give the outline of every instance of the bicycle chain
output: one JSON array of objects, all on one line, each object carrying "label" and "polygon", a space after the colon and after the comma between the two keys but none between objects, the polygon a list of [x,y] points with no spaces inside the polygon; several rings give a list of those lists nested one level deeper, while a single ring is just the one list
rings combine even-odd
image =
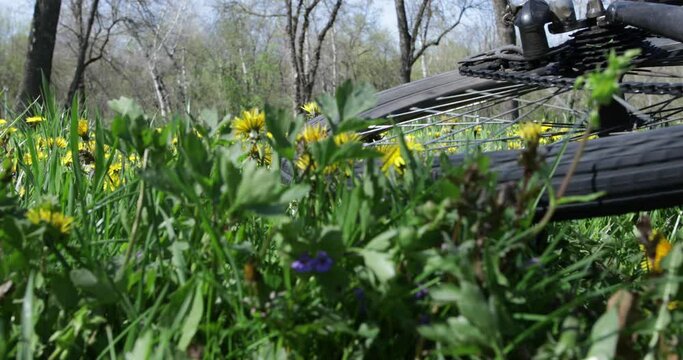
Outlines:
[{"label": "bicycle chain", "polygon": [[[634,65],[649,62],[663,54],[644,40],[645,33],[639,30],[633,29],[608,30],[604,29],[586,29],[574,35],[574,39],[568,41],[565,45],[551,50],[551,55],[557,60],[540,67],[510,55],[506,56],[483,54],[462,61],[459,70],[461,75],[475,77],[520,84],[533,85],[548,88],[572,88],[576,82],[576,77],[559,75],[567,64],[580,65],[584,70],[598,67],[606,62],[605,54],[607,50],[614,49],[618,52],[622,52],[628,48],[632,48],[635,43],[634,37],[641,36],[640,47],[643,53],[634,61]],[[683,83],[654,82],[650,83],[629,81],[619,83],[621,91],[625,93],[632,93],[666,95],[683,95]],[[623,40],[618,42],[620,36]],[[609,42],[610,46],[604,47]]]}]

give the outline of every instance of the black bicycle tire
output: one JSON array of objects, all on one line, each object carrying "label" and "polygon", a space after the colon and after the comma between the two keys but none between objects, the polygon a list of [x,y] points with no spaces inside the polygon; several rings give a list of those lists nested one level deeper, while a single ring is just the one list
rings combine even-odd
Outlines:
[{"label": "black bicycle tire", "polygon": [[[648,131],[641,131],[623,135],[606,137],[589,141],[584,148],[584,152],[564,196],[582,196],[601,192],[605,194],[596,200],[558,206],[552,220],[576,219],[620,214],[683,205],[683,125]],[[401,114],[408,112],[413,108],[431,107],[447,101],[439,98],[457,94],[465,94],[467,90],[488,90],[511,85],[503,82],[461,76],[457,71],[450,71],[378,92],[377,104],[360,115],[369,119],[392,116],[395,121],[401,121]],[[519,150],[484,153],[491,158],[491,169],[498,174],[498,181],[502,184],[521,179],[523,170],[518,163]],[[579,143],[569,143],[564,151],[560,153],[561,143],[541,147],[541,151],[545,152],[547,164],[553,164],[560,155],[559,165],[550,180],[556,190],[562,182],[579,146]],[[662,47],[669,51],[683,51],[683,43],[669,43]],[[461,164],[467,155],[457,154],[449,157],[451,164]],[[539,204],[538,213],[542,214],[547,208],[549,202],[545,196]],[[440,172],[439,164],[435,163],[433,173],[438,176]],[[316,117],[311,123],[323,121],[323,117]]]}]

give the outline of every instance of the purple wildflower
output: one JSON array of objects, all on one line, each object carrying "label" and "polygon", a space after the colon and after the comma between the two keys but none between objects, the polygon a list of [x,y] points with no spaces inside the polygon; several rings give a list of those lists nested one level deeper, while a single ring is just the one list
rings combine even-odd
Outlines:
[{"label": "purple wildflower", "polygon": [[363,288],[359,287],[358,287],[353,290],[355,298],[359,301],[363,301],[365,298],[365,292]]},{"label": "purple wildflower", "polygon": [[312,260],[308,254],[303,254],[296,260],[291,264],[291,268],[295,271],[300,273],[304,273],[309,272],[312,270]]},{"label": "purple wildflower", "polygon": [[429,292],[428,288],[420,287],[420,288],[414,295],[415,299],[417,300],[421,300],[425,298],[426,298],[429,293]]},{"label": "purple wildflower", "polygon": [[315,272],[320,273],[324,273],[330,270],[334,263],[333,259],[324,251],[320,251],[316,254],[316,258],[312,258],[306,253],[302,255],[296,260],[291,264],[291,268],[295,271],[301,273]]},{"label": "purple wildflower", "polygon": [[312,266],[315,272],[322,273],[328,272],[331,268],[334,262],[332,258],[324,251],[319,251],[316,256],[316,257],[312,262]]}]

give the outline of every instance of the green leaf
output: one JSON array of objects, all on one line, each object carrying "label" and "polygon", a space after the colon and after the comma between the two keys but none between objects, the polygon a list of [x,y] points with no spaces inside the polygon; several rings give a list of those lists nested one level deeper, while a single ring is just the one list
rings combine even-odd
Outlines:
[{"label": "green leaf", "polygon": [[601,191],[586,195],[565,196],[557,200],[557,205],[561,205],[575,203],[583,203],[587,202],[594,201],[607,194],[605,191]]},{"label": "green leaf", "polygon": [[601,316],[594,325],[591,334],[592,345],[590,349],[587,357],[596,360],[605,360],[612,359],[615,357],[618,340],[619,330],[619,323],[618,312],[615,306]]},{"label": "green leaf", "polygon": [[671,321],[671,314],[668,308],[669,302],[678,291],[679,285],[679,280],[677,274],[680,267],[683,263],[683,247],[680,243],[675,245],[668,255],[663,259],[663,266],[666,271],[666,279],[661,291],[661,297],[662,301],[658,313],[657,318],[654,324],[653,335],[649,343],[649,350],[645,360],[655,359],[656,348],[659,343],[659,338]]},{"label": "green leaf", "polygon": [[389,254],[379,252],[371,250],[361,250],[361,255],[363,256],[365,264],[376,276],[381,283],[385,283],[392,279],[396,275],[394,262]]},{"label": "green leaf", "polygon": [[219,121],[219,116],[217,111],[214,107],[214,109],[205,109],[200,112],[199,117],[199,121],[205,125],[209,130],[213,130],[217,128]]},{"label": "green leaf", "polygon": [[265,111],[265,117],[266,127],[272,136],[269,140],[275,151],[282,157],[290,160],[294,160],[295,150],[293,140],[302,122],[297,119],[283,110],[274,108],[266,104]]},{"label": "green leaf", "polygon": [[[375,91],[370,85],[365,83],[354,85],[349,79],[337,88],[335,99],[328,95],[321,96],[317,100],[321,107],[321,111],[328,121],[333,133],[339,133],[338,128],[345,122],[356,118],[359,114],[368,109],[376,103]],[[349,129],[354,128],[355,124],[349,127]]]},{"label": "green leaf", "polygon": [[201,283],[197,285],[191,309],[183,324],[181,335],[178,345],[178,349],[185,352],[186,350],[197,331],[198,326],[201,320],[203,312],[203,295],[201,289],[202,285]]},{"label": "green leaf", "polygon": [[96,286],[98,284],[98,280],[96,276],[90,271],[86,269],[75,269],[70,272],[70,278],[72,282],[76,287],[83,288],[88,288]]},{"label": "green leaf", "polygon": [[440,323],[427,326],[421,326],[417,328],[419,334],[424,338],[435,341],[445,345],[444,351],[453,355],[479,354],[481,351],[481,347],[488,347],[490,340],[487,338],[463,316],[448,318],[446,324]]},{"label": "green leaf", "polygon": [[100,271],[101,272],[94,273],[86,269],[75,269],[70,272],[70,278],[74,286],[96,297],[101,302],[107,304],[114,303],[118,300],[118,296],[110,281],[105,273]]},{"label": "green leaf", "polygon": [[354,85],[350,80],[347,80],[337,89],[336,94],[337,105],[339,109],[340,123],[356,117],[362,112],[372,107],[376,102],[375,89],[367,83],[363,83]]},{"label": "green leaf", "polygon": [[568,316],[563,322],[562,327],[562,332],[559,339],[557,344],[554,350],[554,354],[559,358],[563,354],[568,351],[570,351],[576,347],[576,345],[579,333],[579,328],[580,324],[577,318],[572,316]]},{"label": "green leaf", "polygon": [[121,97],[118,99],[109,101],[108,104],[111,110],[125,117],[127,116],[132,119],[136,119],[142,116],[144,112],[140,106],[133,100],[129,98],[125,97]]},{"label": "green leaf", "polygon": [[307,184],[298,184],[291,186],[281,194],[279,201],[282,203],[288,203],[288,202],[301,200],[303,198],[308,195],[311,189],[311,186]]},{"label": "green leaf", "polygon": [[456,303],[461,314],[484,334],[489,337],[497,338],[498,332],[496,320],[490,310],[487,302],[478,286],[468,282],[462,282],[459,288],[453,285],[447,284],[433,290],[429,293],[435,301],[447,303],[453,302]]},{"label": "green leaf", "polygon": [[153,331],[149,330],[136,340],[132,352],[126,354],[125,356],[126,360],[146,360],[150,358],[152,349],[152,332]]},{"label": "green leaf", "polygon": [[432,299],[437,302],[446,303],[453,303],[457,301],[459,297],[459,293],[457,287],[451,284],[446,284],[433,289],[429,293]]},{"label": "green leaf", "polygon": [[360,142],[350,142],[337,147],[335,152],[331,155],[330,163],[337,163],[342,161],[351,160],[356,160],[376,158],[382,156],[382,154],[376,150],[372,148],[363,146]]},{"label": "green leaf", "polygon": [[378,235],[374,238],[366,245],[365,249],[368,250],[380,251],[384,251],[388,250],[391,245],[391,240],[395,238],[398,234],[398,230],[393,228]]},{"label": "green leaf", "polygon": [[34,324],[34,285],[35,273],[32,271],[29,275],[25,293],[22,300],[21,321],[21,341],[20,341],[17,355],[17,359],[24,360],[29,360],[33,359],[33,355],[35,342],[34,339],[35,335]]}]

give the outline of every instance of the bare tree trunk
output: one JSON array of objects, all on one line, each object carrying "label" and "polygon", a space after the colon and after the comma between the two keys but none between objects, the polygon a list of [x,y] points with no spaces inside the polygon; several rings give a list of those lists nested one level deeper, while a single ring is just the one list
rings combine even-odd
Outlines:
[{"label": "bare tree trunk", "polygon": [[315,34],[315,45],[311,44],[308,35],[312,14],[314,10],[322,1],[316,0],[307,5],[304,4],[304,0],[298,0],[295,5],[292,0],[285,0],[287,19],[285,29],[289,51],[290,63],[294,80],[293,85],[295,96],[294,107],[296,111],[311,99],[321,57],[322,46],[328,32],[332,28],[344,0],[336,0],[322,29]]},{"label": "bare tree trunk", "polygon": [[168,113],[169,109],[168,98],[168,94],[165,85],[161,76],[158,72],[156,65],[156,61],[148,59],[148,68],[153,81],[154,86],[161,117],[165,117]]},{"label": "bare tree trunk", "polygon": [[497,42],[498,46],[516,44],[516,38],[514,26],[505,24],[504,17],[507,7],[507,0],[492,0],[495,17],[497,38]]},{"label": "bare tree trunk", "polygon": [[[436,13],[432,11],[437,0],[421,0],[415,13],[410,15],[411,24],[409,24],[409,17],[406,13],[406,9],[404,0],[394,0],[395,8],[397,16],[397,23],[399,36],[400,58],[400,75],[402,82],[406,83],[411,81],[412,67],[418,59],[420,59],[430,47],[439,45],[440,41],[451,31],[460,24],[463,17],[466,11],[474,7],[473,3],[467,0],[458,1],[458,6],[454,6],[452,1],[447,4],[449,8],[458,9],[457,13],[449,13],[444,19],[446,25],[440,28],[437,35],[433,37],[429,36],[431,17]],[[417,42],[418,38],[420,39],[419,48]]]},{"label": "bare tree trunk", "polygon": [[[73,103],[73,100],[78,92],[82,97],[84,93],[84,74],[87,66],[86,59],[87,51],[90,44],[90,38],[94,22],[97,15],[99,4],[99,0],[93,0],[92,7],[87,22],[84,34],[80,33],[78,38],[79,44],[77,60],[75,71],[68,91],[66,105],[69,106]],[[77,11],[82,11],[83,0],[79,0],[77,5],[79,9]],[[80,17],[77,21],[81,21]]]},{"label": "bare tree trunk", "polygon": [[336,30],[334,26],[333,25],[332,32],[332,86],[333,90],[337,87],[338,83],[338,74],[337,57],[336,34]]},{"label": "bare tree trunk", "polygon": [[[504,19],[507,8],[507,0],[492,0],[495,16],[496,24],[497,44],[498,46],[516,44],[516,36],[514,26],[506,24]],[[512,120],[519,118],[519,105],[517,101],[513,100],[505,102],[502,106],[504,111],[508,113],[507,117],[508,117]]]},{"label": "bare tree trunk", "polygon": [[181,99],[184,106],[186,106],[186,110],[189,114],[190,109],[189,105],[190,105],[188,97],[189,97],[189,83],[187,75],[186,64],[186,49],[183,47],[181,51],[181,76],[179,81],[181,82],[180,86],[181,94]]},{"label": "bare tree trunk", "polygon": [[396,11],[399,36],[400,58],[400,77],[402,82],[406,83],[411,81],[412,63],[412,57],[414,40],[412,39],[408,25],[404,0],[395,0],[395,7]]},{"label": "bare tree trunk", "polygon": [[421,58],[421,63],[422,77],[425,78],[428,76],[427,62],[426,57],[426,52]]},{"label": "bare tree trunk", "polygon": [[40,98],[41,93],[42,80],[44,76],[48,84],[50,82],[54,49],[61,6],[61,0],[36,0],[30,33],[23,80],[19,98],[19,104],[26,104]]}]

